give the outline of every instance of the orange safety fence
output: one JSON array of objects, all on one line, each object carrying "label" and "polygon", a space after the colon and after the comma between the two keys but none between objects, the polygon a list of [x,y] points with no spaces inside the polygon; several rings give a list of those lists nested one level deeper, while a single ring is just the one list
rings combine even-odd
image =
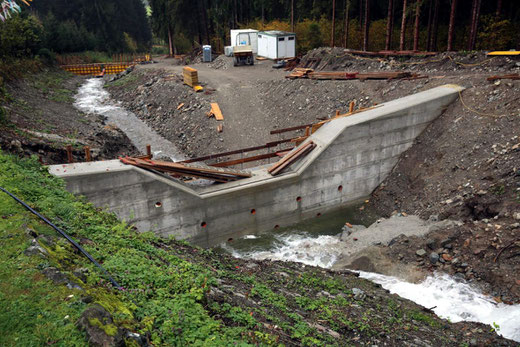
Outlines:
[{"label": "orange safety fence", "polygon": [[60,66],[62,69],[77,75],[91,75],[96,76],[102,74],[104,69],[104,74],[117,74],[123,72],[131,66],[135,65],[135,63],[105,63],[107,64],[100,63],[95,64],[82,64],[64,65]]}]

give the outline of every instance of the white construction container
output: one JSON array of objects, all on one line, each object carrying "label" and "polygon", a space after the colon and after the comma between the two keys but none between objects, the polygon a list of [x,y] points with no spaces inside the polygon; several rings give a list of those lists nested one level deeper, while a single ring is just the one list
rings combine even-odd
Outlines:
[{"label": "white construction container", "polygon": [[295,33],[280,31],[267,31],[258,33],[258,55],[267,58],[275,60],[279,59],[296,57],[296,35]]},{"label": "white construction container", "polygon": [[233,30],[230,30],[230,36],[231,46],[251,45],[254,54],[258,54],[258,30],[250,29],[237,29]]}]

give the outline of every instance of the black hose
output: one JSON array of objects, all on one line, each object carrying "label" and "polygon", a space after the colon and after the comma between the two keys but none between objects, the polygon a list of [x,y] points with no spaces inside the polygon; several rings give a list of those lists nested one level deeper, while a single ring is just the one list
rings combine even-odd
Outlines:
[{"label": "black hose", "polygon": [[102,266],[85,250],[75,241],[67,234],[47,219],[39,213],[33,209],[24,202],[8,191],[0,186],[0,190],[6,193],[32,213],[39,217],[41,219],[53,228],[66,239],[82,253],[97,267],[107,276],[110,281],[116,288],[120,289],[122,288]]}]

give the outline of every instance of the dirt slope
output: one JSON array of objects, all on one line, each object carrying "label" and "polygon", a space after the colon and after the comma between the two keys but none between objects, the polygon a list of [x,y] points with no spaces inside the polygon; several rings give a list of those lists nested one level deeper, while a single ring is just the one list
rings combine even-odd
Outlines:
[{"label": "dirt slope", "polygon": [[35,155],[40,156],[45,163],[54,164],[67,162],[67,155],[65,149],[65,145],[72,145],[74,159],[80,161],[85,160],[83,146],[90,146],[92,150],[92,156],[94,160],[107,159],[112,159],[124,153],[137,153],[125,134],[118,129],[106,123],[101,116],[84,114],[76,109],[73,105],[73,98],[84,79],[56,69],[52,69],[9,83],[6,87],[7,97],[0,105],[5,109],[7,116],[5,120],[0,120],[0,147],[4,150],[23,156]]}]

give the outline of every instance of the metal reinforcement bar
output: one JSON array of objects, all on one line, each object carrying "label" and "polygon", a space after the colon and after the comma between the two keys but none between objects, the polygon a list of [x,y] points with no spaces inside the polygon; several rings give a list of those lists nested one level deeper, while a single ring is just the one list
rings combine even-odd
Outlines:
[{"label": "metal reinforcement bar", "polygon": [[[252,147],[220,153],[210,155],[191,159],[179,162],[184,164],[197,162],[215,159],[221,157],[229,156],[232,155],[245,153],[274,147],[280,144],[293,142],[291,141],[295,140],[291,138],[292,139],[287,139],[278,141],[270,142],[264,145]],[[211,166],[215,166],[214,164]]]},{"label": "metal reinforcement bar", "polygon": [[24,202],[14,195],[5,189],[0,186],[0,190],[7,194],[23,206],[32,213],[49,225],[65,238],[84,255],[97,267],[105,274],[110,281],[116,288],[120,289],[122,288],[113,278],[106,269],[101,266],[93,257],[74,240],[70,236],[55,225],[42,215],[33,209]]}]

